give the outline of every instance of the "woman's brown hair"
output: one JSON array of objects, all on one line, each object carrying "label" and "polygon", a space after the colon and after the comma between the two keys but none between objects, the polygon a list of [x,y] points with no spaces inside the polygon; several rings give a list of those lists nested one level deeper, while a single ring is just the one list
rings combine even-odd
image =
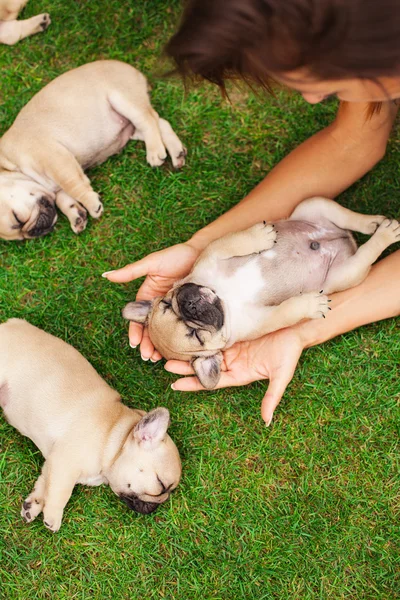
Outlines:
[{"label": "woman's brown hair", "polygon": [[166,52],[174,61],[180,74],[204,78],[219,85],[224,91],[226,79],[240,78],[250,82],[258,82],[268,89],[274,74],[280,74],[303,68],[318,80],[353,78],[374,79],[378,77],[400,75],[400,0],[188,0],[179,29],[166,46]]}]

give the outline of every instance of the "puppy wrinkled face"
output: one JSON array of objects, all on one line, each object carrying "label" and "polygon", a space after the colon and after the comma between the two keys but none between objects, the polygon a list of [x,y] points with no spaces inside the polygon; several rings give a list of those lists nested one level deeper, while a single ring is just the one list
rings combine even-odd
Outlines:
[{"label": "puppy wrinkled face", "polygon": [[142,301],[132,302],[126,305],[122,312],[123,317],[129,320],[147,325],[151,341],[164,358],[190,361],[192,366],[202,385],[208,389],[213,389],[217,384],[220,378],[222,359],[221,350],[225,348],[229,336],[225,321],[223,305],[220,299],[210,288],[192,283],[178,285],[161,298],[157,298],[153,301]]},{"label": "puppy wrinkled face", "polygon": [[30,239],[44,235],[52,231],[57,220],[54,195],[45,190],[42,186],[26,178],[11,175],[10,177],[0,173],[0,238],[8,241]]},{"label": "puppy wrinkled face", "polygon": [[177,359],[188,360],[194,356],[211,354],[223,348],[226,344],[226,338],[224,334],[224,313],[222,303],[216,294],[209,288],[190,283],[186,283],[171,290],[164,298],[155,300],[148,319],[149,336],[157,349],[166,359]]},{"label": "puppy wrinkled face", "polygon": [[130,509],[143,514],[148,514],[157,509],[160,504],[168,500],[171,493],[178,485],[181,475],[181,464],[178,451],[174,443],[167,433],[169,422],[169,411],[164,408],[156,408],[143,416],[134,428],[126,441],[120,454],[106,476],[112,489]]}]

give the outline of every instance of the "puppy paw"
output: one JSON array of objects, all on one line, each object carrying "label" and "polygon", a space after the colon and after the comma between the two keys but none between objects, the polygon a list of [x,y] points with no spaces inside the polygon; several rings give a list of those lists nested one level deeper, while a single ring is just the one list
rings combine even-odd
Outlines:
[{"label": "puppy paw", "polygon": [[44,524],[48,529],[54,533],[60,529],[62,520],[63,513],[62,510],[60,515],[59,511],[55,512],[47,510],[47,512],[45,507],[43,516]]},{"label": "puppy paw", "polygon": [[377,230],[379,226],[387,217],[380,215],[369,216],[371,215],[366,215],[362,217],[364,221],[361,225],[359,231],[367,235],[373,235]]},{"label": "puppy paw", "polygon": [[43,500],[37,497],[33,494],[32,494],[26,498],[26,499],[23,503],[21,510],[21,515],[25,522],[30,523],[39,515],[43,508]]},{"label": "puppy paw", "polygon": [[77,210],[77,214],[74,218],[73,220],[70,220],[71,226],[72,229],[75,234],[79,234],[83,231],[84,231],[87,225],[88,217],[86,210],[82,208],[81,208]]},{"label": "puppy paw", "polygon": [[174,156],[171,157],[172,161],[174,167],[178,169],[183,167],[185,164],[185,159],[187,155],[187,150],[186,148],[182,146],[182,148],[178,154]]},{"label": "puppy paw", "polygon": [[32,25],[32,30],[31,35],[34,34],[39,33],[47,29],[51,22],[51,20],[49,14],[45,13],[44,13],[31,18],[30,23],[31,27]]},{"label": "puppy paw", "polygon": [[41,17],[40,28],[44,31],[48,28],[51,23],[50,15],[48,13],[44,13],[46,14],[38,15]]},{"label": "puppy paw", "polygon": [[150,149],[148,149],[146,157],[147,161],[152,167],[156,167],[160,166],[166,161],[167,155],[165,148],[162,145],[161,147]]},{"label": "puppy paw", "polygon": [[374,236],[379,237],[384,243],[386,247],[392,244],[400,241],[400,225],[398,221],[394,219],[387,219],[385,218],[379,226]]},{"label": "puppy paw", "polygon": [[327,296],[323,294],[323,290],[319,292],[313,292],[305,294],[301,296],[301,300],[304,304],[304,314],[303,318],[312,319],[325,318],[329,310],[332,310],[329,306],[330,301]]},{"label": "puppy paw", "polygon": [[277,236],[275,228],[273,224],[263,221],[252,226],[248,231],[250,235],[252,240],[252,244],[254,244],[254,253],[258,252],[259,253],[270,250],[274,245],[276,241]]},{"label": "puppy paw", "polygon": [[97,219],[101,217],[104,211],[103,203],[101,202],[98,194],[94,192],[86,194],[85,198],[80,199],[80,202],[86,210],[87,210],[91,217]]}]

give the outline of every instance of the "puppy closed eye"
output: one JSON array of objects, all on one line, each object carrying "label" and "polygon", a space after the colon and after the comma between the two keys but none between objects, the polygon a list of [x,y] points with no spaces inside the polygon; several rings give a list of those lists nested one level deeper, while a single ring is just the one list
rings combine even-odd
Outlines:
[{"label": "puppy closed eye", "polygon": [[187,336],[193,338],[195,337],[202,347],[203,345],[204,347],[204,342],[199,334],[199,330],[192,328],[188,328],[189,330],[189,334],[188,332]]},{"label": "puppy closed eye", "polygon": [[172,303],[169,301],[165,299],[164,298],[161,302],[161,305],[162,303],[164,310],[164,314],[167,310],[171,309],[172,311]]},{"label": "puppy closed eye", "polygon": [[12,213],[14,217],[17,222],[17,224],[12,225],[12,229],[21,229],[25,224],[25,222],[20,219],[15,212],[16,211],[12,211]]}]

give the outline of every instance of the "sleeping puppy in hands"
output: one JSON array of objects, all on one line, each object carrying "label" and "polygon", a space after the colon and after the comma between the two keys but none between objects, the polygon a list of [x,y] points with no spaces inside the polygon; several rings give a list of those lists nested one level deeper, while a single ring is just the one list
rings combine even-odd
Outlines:
[{"label": "sleeping puppy in hands", "polygon": [[47,29],[51,22],[50,17],[47,13],[41,14],[28,19],[17,21],[17,17],[29,0],[0,0],[0,43],[8,45],[13,45],[27,37],[43,31]]},{"label": "sleeping puppy in hands", "polygon": [[155,408],[148,413],[124,406],[118,393],[109,387],[80,353],[68,344],[20,319],[12,319],[0,325],[0,404],[6,418],[21,434],[30,438],[45,456],[45,463],[32,491],[23,503],[21,514],[26,522],[31,522],[43,511],[45,526],[54,532],[60,528],[64,509],[76,484],[92,485],[109,484],[114,493],[134,511],[145,514],[151,513],[162,503],[166,501],[179,482],[181,475],[181,465],[178,450],[167,433],[170,412],[165,408]]},{"label": "sleeping puppy in hands", "polygon": [[67,72],[55,79],[34,96],[21,111],[12,126],[0,139],[0,238],[7,240],[21,240],[45,235],[52,230],[57,219],[56,206],[67,216],[74,232],[79,233],[86,228],[87,213],[97,219],[103,214],[103,206],[83,170],[106,161],[108,157],[119,152],[132,139],[145,141],[148,163],[154,167],[162,165],[169,152],[174,167],[179,168],[184,165],[187,152],[167,121],[159,117],[150,104],[145,76],[129,65],[118,61],[96,61]]},{"label": "sleeping puppy in hands", "polygon": [[[146,325],[153,345],[165,358],[189,361],[202,385],[210,390],[219,382],[223,350],[240,341],[253,340],[273,331],[293,325],[301,320],[325,317],[329,309],[327,294],[343,290],[357,285],[366,277],[371,266],[388,246],[400,240],[400,224],[381,216],[362,215],[351,211],[328,199],[312,198],[299,204],[289,219],[279,221],[274,224],[260,223],[244,231],[229,234],[213,242],[202,252],[189,275],[176,283],[166,295],[150,301],[130,302],[122,312],[126,319]],[[350,230],[372,236],[367,242],[358,248]]]}]

